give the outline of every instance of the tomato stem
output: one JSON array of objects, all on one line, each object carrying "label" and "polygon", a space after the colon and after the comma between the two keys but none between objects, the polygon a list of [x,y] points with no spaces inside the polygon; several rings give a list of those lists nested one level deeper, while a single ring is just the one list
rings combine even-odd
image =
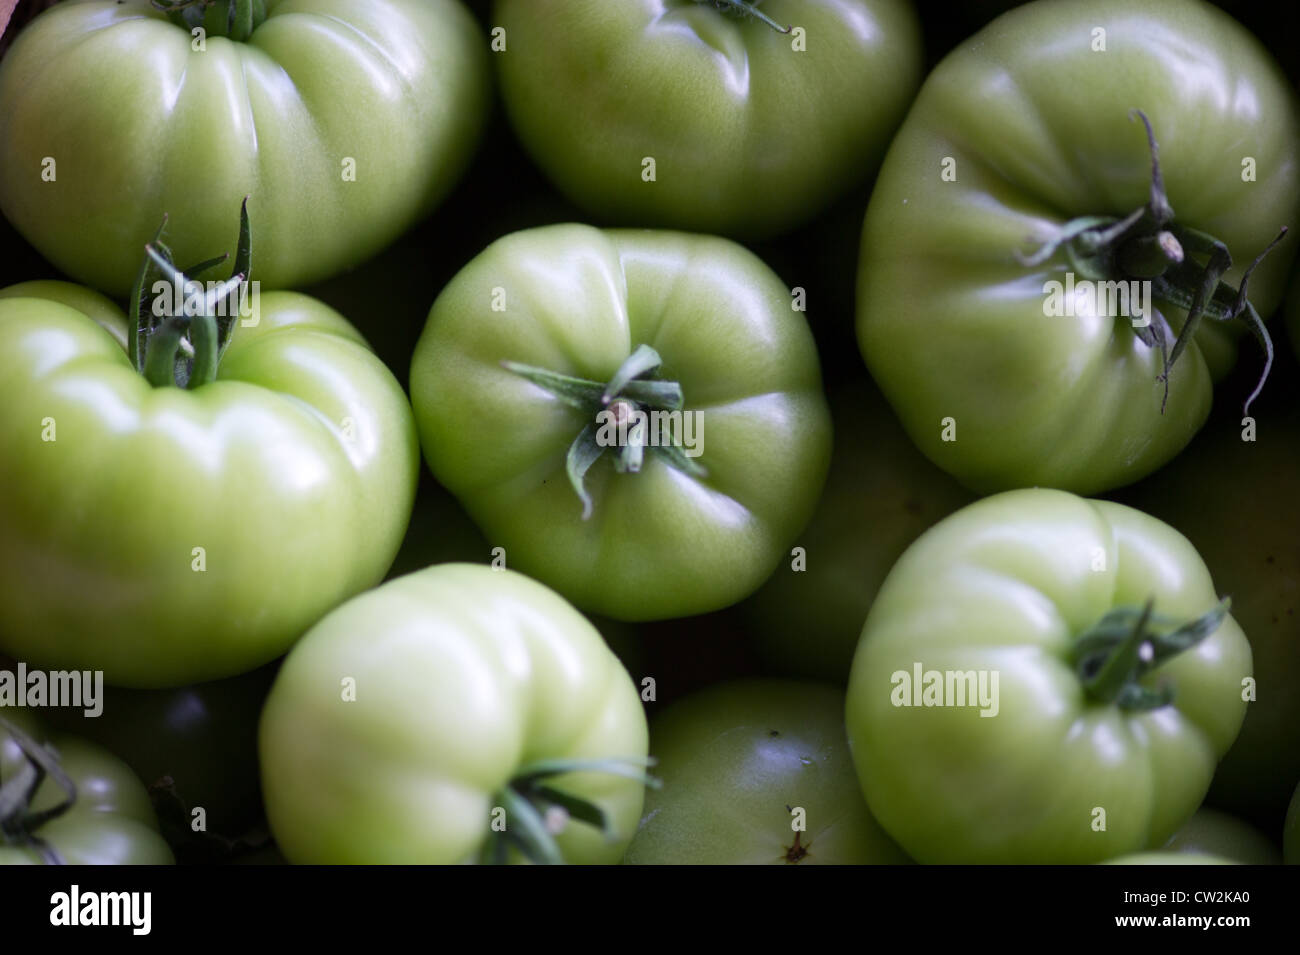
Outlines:
[{"label": "tomato stem", "polygon": [[550,781],[553,777],[576,772],[591,772],[624,777],[657,789],[662,782],[645,771],[654,763],[650,758],[610,757],[602,759],[556,759],[539,761],[521,769],[515,777],[497,793],[496,802],[505,812],[505,830],[498,832],[494,830],[481,848],[479,862],[498,864],[508,862],[508,848],[513,847],[529,861],[536,864],[563,864],[564,859],[556,838],[573,819],[597,828],[608,838],[616,836],[610,818],[598,804],[554,786]]},{"label": "tomato stem", "polygon": [[149,337],[145,355],[143,371],[145,378],[155,387],[164,387],[177,385],[177,366],[184,360],[178,356],[182,339],[186,332],[185,325],[181,319],[169,318],[156,326]]},{"label": "tomato stem", "polygon": [[554,397],[580,412],[587,419],[566,454],[566,474],[582,506],[582,520],[590,519],[594,505],[585,485],[586,474],[607,449],[613,448],[615,471],[633,474],[640,472],[646,452],[658,455],[668,465],[697,479],[707,476],[707,471],[687,454],[680,444],[651,440],[647,432],[648,413],[681,411],[685,399],[678,382],[643,377],[657,372],[663,361],[654,349],[642,343],[620,365],[606,384],[505,360],[502,367],[551,393]]},{"label": "tomato stem", "polygon": [[[1178,224],[1165,190],[1159,160],[1158,145],[1152,125],[1143,111],[1134,109],[1130,115],[1141,120],[1145,128],[1151,162],[1149,201],[1121,219],[1105,216],[1083,216],[1067,222],[1031,255],[1016,254],[1025,266],[1039,266],[1063,249],[1071,267],[1089,280],[1099,282],[1150,281],[1152,301],[1187,311],[1171,350],[1166,350],[1166,339],[1173,334],[1168,322],[1157,310],[1148,323],[1134,324],[1134,334],[1146,345],[1161,352],[1161,372],[1155,380],[1164,386],[1161,413],[1167,405],[1170,372],[1205,318],[1218,322],[1240,321],[1252,332],[1265,354],[1265,365],[1257,384],[1243,405],[1243,416],[1260,393],[1272,369],[1273,349],[1271,339],[1247,295],[1247,283],[1256,265],[1286,236],[1286,226],[1253,262],[1236,290],[1221,280],[1233,263],[1227,245],[1213,236]],[[1194,261],[1188,253],[1199,255],[1204,261]]]},{"label": "tomato stem", "polygon": [[789,34],[793,28],[789,25],[783,26],[759,10],[758,5],[762,0],[695,0],[701,3],[711,3],[716,7],[729,11],[741,16],[750,16],[765,24],[777,32],[783,34]]},{"label": "tomato stem", "polygon": [[1169,684],[1153,688],[1142,685],[1142,679],[1170,658],[1196,645],[1216,631],[1229,612],[1231,600],[1224,598],[1217,606],[1202,616],[1179,626],[1170,618],[1154,613],[1154,599],[1149,599],[1141,609],[1118,608],[1108,613],[1092,628],[1077,639],[1071,649],[1071,660],[1088,697],[1096,702],[1117,705],[1128,711],[1150,711],[1173,702],[1174,690]]},{"label": "tomato stem", "polygon": [[150,0],[154,8],[166,13],[170,20],[189,31],[201,28],[207,35],[222,36],[236,42],[246,42],[254,31],[267,17],[267,0]]},{"label": "tomato stem", "polygon": [[194,277],[228,260],[228,254],[206,260],[188,269],[177,268],[162,236],[167,220],[166,214],[152,241],[145,248],[145,257],[130,298],[135,325],[133,334],[128,336],[128,353],[133,366],[155,387],[177,387],[194,390],[216,379],[220,359],[231,338],[240,300],[251,275],[251,236],[246,197],[241,210],[241,229],[232,277],[204,288]]},{"label": "tomato stem", "polygon": [[1184,260],[1185,254],[1181,244],[1172,232],[1164,230],[1149,234],[1137,236],[1119,248],[1119,265],[1126,274],[1138,278],[1155,278],[1165,273],[1171,265],[1179,264]]},{"label": "tomato stem", "polygon": [[[0,728],[22,751],[26,761],[18,774],[8,781],[0,780],[0,836],[6,844],[23,846],[37,851],[46,864],[64,864],[64,860],[57,850],[37,834],[41,826],[71,809],[77,798],[77,786],[64,770],[52,748],[39,743],[7,719],[0,717]],[[29,808],[47,775],[64,791],[64,799],[50,808],[35,813]]]}]

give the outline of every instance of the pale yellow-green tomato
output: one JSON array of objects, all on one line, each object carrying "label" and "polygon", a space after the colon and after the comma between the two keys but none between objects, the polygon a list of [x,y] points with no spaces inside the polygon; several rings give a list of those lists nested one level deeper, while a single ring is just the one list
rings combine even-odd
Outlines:
[{"label": "pale yellow-green tomato", "polygon": [[[564,862],[617,863],[641,816],[643,781],[593,767],[539,778],[562,797],[545,799],[532,775],[554,760],[617,760],[625,768],[644,772],[648,737],[639,692],[621,664],[582,615],[546,587],[513,571],[469,564],[443,564],[396,579],[339,607],[308,632],[288,656],[264,707],[259,737],[263,786],[269,822],[281,851],[293,863],[459,863],[491,858],[497,844],[514,860],[516,839],[528,834],[530,821],[556,827],[555,843]],[[568,796],[587,801],[605,812],[608,831],[555,810]]]}]

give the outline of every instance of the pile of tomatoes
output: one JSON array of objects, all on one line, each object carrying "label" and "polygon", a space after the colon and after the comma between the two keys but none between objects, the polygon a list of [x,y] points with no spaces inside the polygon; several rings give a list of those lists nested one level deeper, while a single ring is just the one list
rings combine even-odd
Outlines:
[{"label": "pile of tomatoes", "polygon": [[71,0],[20,4],[0,46],[0,209],[9,252],[0,280],[0,863],[1027,863],[1300,861],[1300,296],[1293,266],[1300,215],[1300,126],[1294,61],[1205,0],[1042,0],[959,5],[868,0]]}]

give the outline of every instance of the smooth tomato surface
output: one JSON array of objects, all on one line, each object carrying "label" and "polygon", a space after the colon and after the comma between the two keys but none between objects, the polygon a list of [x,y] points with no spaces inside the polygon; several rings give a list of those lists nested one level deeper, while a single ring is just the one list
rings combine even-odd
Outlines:
[{"label": "smooth tomato surface", "polygon": [[[283,664],[262,714],[260,748],[266,811],[279,848],[294,863],[449,863],[475,861],[488,843],[523,825],[506,790],[522,791],[521,776],[547,759],[645,759],[647,748],[646,723],[637,688],[591,624],[551,590],[515,572],[468,564],[443,564],[389,582],[330,613],[301,640]],[[553,787],[600,805],[611,821],[611,836],[573,818],[556,837],[566,862],[609,863],[619,860],[642,812],[643,783],[611,773],[584,770],[553,778]]]},{"label": "smooth tomato surface", "polygon": [[774,680],[747,680],[710,687],[673,703],[651,722],[650,749],[662,788],[648,790],[644,816],[624,861],[637,864],[896,864],[910,861],[872,818],[857,785],[844,728],[842,690],[828,685]]},{"label": "smooth tomato surface", "polygon": [[[881,824],[913,858],[926,863],[1090,863],[1163,845],[1200,807],[1217,762],[1233,743],[1246,711],[1242,682],[1251,677],[1251,650],[1241,627],[1225,615],[1198,644],[1164,657],[1163,640],[1176,626],[1202,618],[1220,603],[1207,569],[1188,540],[1160,521],[1125,506],[1051,490],[1014,490],[975,502],[926,531],[893,568],[869,612],[849,681],[846,717],[852,753],[869,806]],[[1137,615],[1149,599],[1160,618],[1149,628],[1111,626],[1116,652],[1094,666],[1072,654],[1120,609]],[[1100,696],[1089,676],[1111,671],[1127,675],[1114,697]],[[1169,691],[1165,704],[1144,708],[1141,694]],[[1151,669],[1137,667],[1147,645],[1158,665]],[[1127,667],[1118,647],[1132,650]]]},{"label": "smooth tomato surface", "polygon": [[[1148,200],[1153,169],[1145,131],[1130,111],[1143,110],[1153,126],[1167,196],[1177,225],[1209,233],[1226,243],[1235,263],[1224,279],[1236,288],[1246,265],[1285,227],[1300,224],[1300,130],[1291,88],[1257,40],[1218,9],[1197,0],[1067,0],[1031,3],[1011,11],[950,54],[926,80],[882,167],[864,223],[858,289],[858,336],[864,360],[919,448],[938,465],[981,493],[1035,485],[1095,494],[1136,480],[1167,462],[1189,442],[1209,413],[1214,382],[1234,361],[1234,328],[1206,320],[1173,367],[1164,409],[1160,350],[1139,341],[1132,318],[1107,314],[1110,305],[1083,300],[1075,315],[1049,316],[1048,282],[1084,281],[1060,250],[1035,267],[1020,262],[1077,216],[1125,217]],[[1288,238],[1263,261],[1250,280],[1250,298],[1264,317],[1278,307],[1296,242]],[[1174,330],[1181,329],[1185,310],[1159,305]]]},{"label": "smooth tomato surface", "polygon": [[212,24],[200,50],[195,36],[146,0],[62,2],[26,27],[0,64],[0,210],[34,246],[66,274],[119,297],[127,293],[140,265],[140,251],[169,214],[168,242],[182,268],[232,248],[236,232],[231,215],[246,195],[259,228],[256,275],[270,289],[317,281],[372,256],[425,214],[451,189],[470,157],[487,111],[489,84],[486,44],[471,16],[456,0],[269,0],[266,17],[244,41],[227,38]]},{"label": "smooth tomato surface", "polygon": [[614,224],[755,236],[777,234],[806,219],[873,172],[920,79],[920,31],[910,4],[899,0],[767,0],[759,8],[763,14],[801,31],[785,35],[756,19],[693,0],[503,0],[496,5],[494,22],[504,29],[505,48],[495,54],[504,102],[513,127],[537,163],[565,194],[590,213]]},{"label": "smooth tomato surface", "polygon": [[[553,587],[584,610],[623,620],[663,619],[720,609],[748,595],[769,575],[812,513],[826,474],[832,435],[816,350],[803,313],[793,310],[791,293],[755,255],[726,239],[655,231],[603,231],[580,225],[557,225],[516,233],[498,240],[466,266],[436,299],[412,360],[410,388],[424,454],[436,479],[456,496],[508,564]],[[663,429],[681,448],[692,447],[703,473],[689,474],[649,448],[639,471],[618,472],[613,447],[607,448],[584,475],[592,506],[588,518],[566,470],[576,437],[597,426],[598,412],[581,410],[502,364],[512,362],[594,382],[609,382],[639,346],[651,346],[663,360],[656,374],[640,383],[677,382],[684,400],[678,428]]]},{"label": "smooth tomato surface", "polygon": [[274,659],[329,609],[382,579],[406,531],[418,472],[418,446],[408,403],[400,386],[344,317],[307,296],[286,292],[262,293],[258,315],[237,321],[215,381],[194,390],[154,387],[129,364],[124,315],[101,296],[67,283],[40,282],[0,290],[0,350],[7,356],[0,396],[0,647],[32,666],[101,670],[110,684],[140,687],[179,686],[239,674]]}]

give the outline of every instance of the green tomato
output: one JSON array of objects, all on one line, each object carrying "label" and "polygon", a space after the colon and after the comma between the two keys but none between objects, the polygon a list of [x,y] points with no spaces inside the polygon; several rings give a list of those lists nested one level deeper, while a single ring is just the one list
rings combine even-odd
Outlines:
[{"label": "green tomato", "polygon": [[[585,610],[622,620],[648,620],[699,614],[733,604],[755,590],[772,571],[813,511],[825,477],[831,434],[814,342],[785,285],[754,255],[725,239],[655,231],[600,231],[583,225],[560,225],[517,232],[493,243],[459,273],[434,304],[412,360],[410,388],[424,454],[436,478],[458,498],[508,564],[548,584]],[[634,440],[635,427],[615,425],[640,420],[641,442]]]},{"label": "green tomato", "polygon": [[124,352],[125,318],[106,300],[66,283],[30,283],[0,291],[0,352],[7,356],[0,396],[0,649],[40,667],[103,670],[107,683],[139,687],[179,686],[239,674],[274,659],[329,609],[379,581],[394,557],[409,519],[419,463],[415,429],[402,388],[343,317],[303,294],[262,293],[258,315],[237,321],[215,381],[192,390],[149,386]]},{"label": "green tomato", "polygon": [[1213,809],[1202,807],[1170,840],[1161,851],[1166,852],[1198,854],[1219,857],[1240,864],[1275,865],[1282,861],[1278,847],[1258,829],[1234,817]]},{"label": "green tomato", "polygon": [[[240,836],[261,819],[261,804],[256,747],[256,729],[261,707],[276,673],[273,665],[233,678],[181,688],[161,690],[132,690],[105,686],[101,713],[88,717],[84,709],[49,709],[44,720],[52,727],[98,743],[121,758],[148,785],[168,836],[178,835],[194,845],[197,854],[207,833],[227,839]],[[201,833],[193,833],[193,811],[202,808],[204,828]]]},{"label": "green tomato", "polygon": [[[1134,481],[1176,456],[1208,417],[1213,384],[1234,361],[1236,322],[1201,320],[1172,365],[1165,406],[1164,356],[1154,332],[1170,347],[1205,271],[1206,232],[1224,242],[1234,261],[1210,305],[1226,317],[1250,260],[1263,251],[1283,225],[1300,222],[1300,133],[1291,87],[1256,39],[1218,9],[1197,0],[1063,0],[1031,3],[1009,12],[946,58],[928,78],[885,159],[864,223],[859,273],[858,337],[866,363],[918,447],[939,466],[980,492],[1037,485],[1093,494]],[[1247,291],[1259,314],[1267,315],[1279,304],[1295,241],[1284,242],[1254,271]],[[1149,117],[1173,220],[1145,217],[1103,242],[1099,228],[1153,204],[1152,152],[1135,108]],[[1078,283],[1122,282],[1124,293],[1149,283],[1152,310],[1079,292],[1121,288]],[[1083,217],[1102,217],[1091,231],[1065,242],[1064,226]],[[1161,232],[1174,237],[1184,261],[1176,266],[1156,252],[1178,257]],[[1036,265],[1019,257],[1043,253]]]},{"label": "green tomato", "polygon": [[798,27],[787,36],[755,17],[694,0],[623,0],[613,3],[566,0],[500,0],[495,11],[506,44],[495,56],[509,120],[530,154],[560,190],[589,213],[617,224],[658,226],[759,237],[779,233],[806,219],[873,172],[920,79],[921,51],[918,23],[906,0],[768,0],[758,9],[781,25]]},{"label": "green tomato", "polygon": [[1284,860],[1286,864],[1300,864],[1300,786],[1297,786],[1286,815],[1284,826]]},{"label": "green tomato", "polygon": [[707,688],[670,705],[651,724],[650,749],[662,788],[648,790],[644,817],[624,859],[629,864],[834,864],[907,863],[908,859],[872,818],[859,789],[845,738],[842,690],[820,684],[770,680],[747,680]]},{"label": "green tomato", "polygon": [[259,222],[257,279],[274,289],[319,280],[370,257],[430,211],[449,190],[470,158],[488,107],[489,78],[485,44],[472,17],[454,0],[271,0],[255,16],[254,30],[242,39],[225,26],[226,2],[210,8],[203,40],[145,0],[60,3],[25,29],[0,65],[0,210],[50,262],[77,279],[123,297],[137,274],[140,249],[152,238],[164,213],[172,215],[166,238],[182,267],[231,249],[235,235],[229,215],[245,196]]},{"label": "green tomato", "polygon": [[856,382],[839,390],[833,397],[835,436],[829,476],[817,509],[787,561],[783,561],[765,585],[738,607],[765,667],[779,675],[812,677],[844,685],[863,625],[876,592],[898,557],[925,529],[970,501],[972,496],[918,452],[875,387]]},{"label": "green tomato", "polygon": [[[582,821],[576,811],[554,839],[563,860],[580,863],[616,863],[634,832],[642,807],[643,783],[589,762],[617,760],[643,767],[648,746],[645,719],[636,687],[591,624],[553,592],[520,574],[478,565],[444,564],[387,583],[330,613],[299,642],[283,665],[264,709],[259,736],[266,811],[279,848],[294,863],[449,863],[471,861],[515,846],[567,799],[580,799],[604,812],[608,832]],[[534,778],[549,762],[577,770]]]},{"label": "green tomato", "polygon": [[1255,675],[1241,733],[1217,769],[1208,802],[1248,819],[1275,835],[1300,769],[1300,546],[1295,521],[1286,519],[1300,499],[1300,411],[1293,409],[1277,415],[1262,414],[1245,428],[1237,414],[1217,416],[1180,459],[1134,488],[1127,501],[1177,528],[1198,549],[1220,590],[1233,599],[1233,613],[1251,641]]},{"label": "green tomato", "polygon": [[[159,833],[149,797],[142,783],[123,762],[104,749],[76,737],[49,734],[21,711],[7,708],[0,711],[0,716],[37,744],[53,749],[51,758],[66,775],[76,793],[68,807],[49,820],[30,828],[16,826],[25,814],[52,811],[67,799],[67,792],[52,775],[46,775],[30,802],[15,805],[13,818],[0,820],[0,865],[26,865],[52,861],[35,840],[43,841],[63,863],[78,865],[162,865],[174,862],[171,851]],[[0,722],[0,787],[20,782],[31,766],[27,752],[7,726]]]},{"label": "green tomato", "polygon": [[1242,681],[1251,676],[1250,646],[1237,623],[1223,612],[1205,565],[1185,538],[1168,526],[1129,507],[1042,488],[999,494],[966,507],[922,535],[893,568],[872,605],[853,664],[847,702],[848,736],[866,798],[877,819],[912,857],[924,863],[1087,863],[1161,846],[1200,806],[1218,760],[1233,742],[1243,719]]}]

